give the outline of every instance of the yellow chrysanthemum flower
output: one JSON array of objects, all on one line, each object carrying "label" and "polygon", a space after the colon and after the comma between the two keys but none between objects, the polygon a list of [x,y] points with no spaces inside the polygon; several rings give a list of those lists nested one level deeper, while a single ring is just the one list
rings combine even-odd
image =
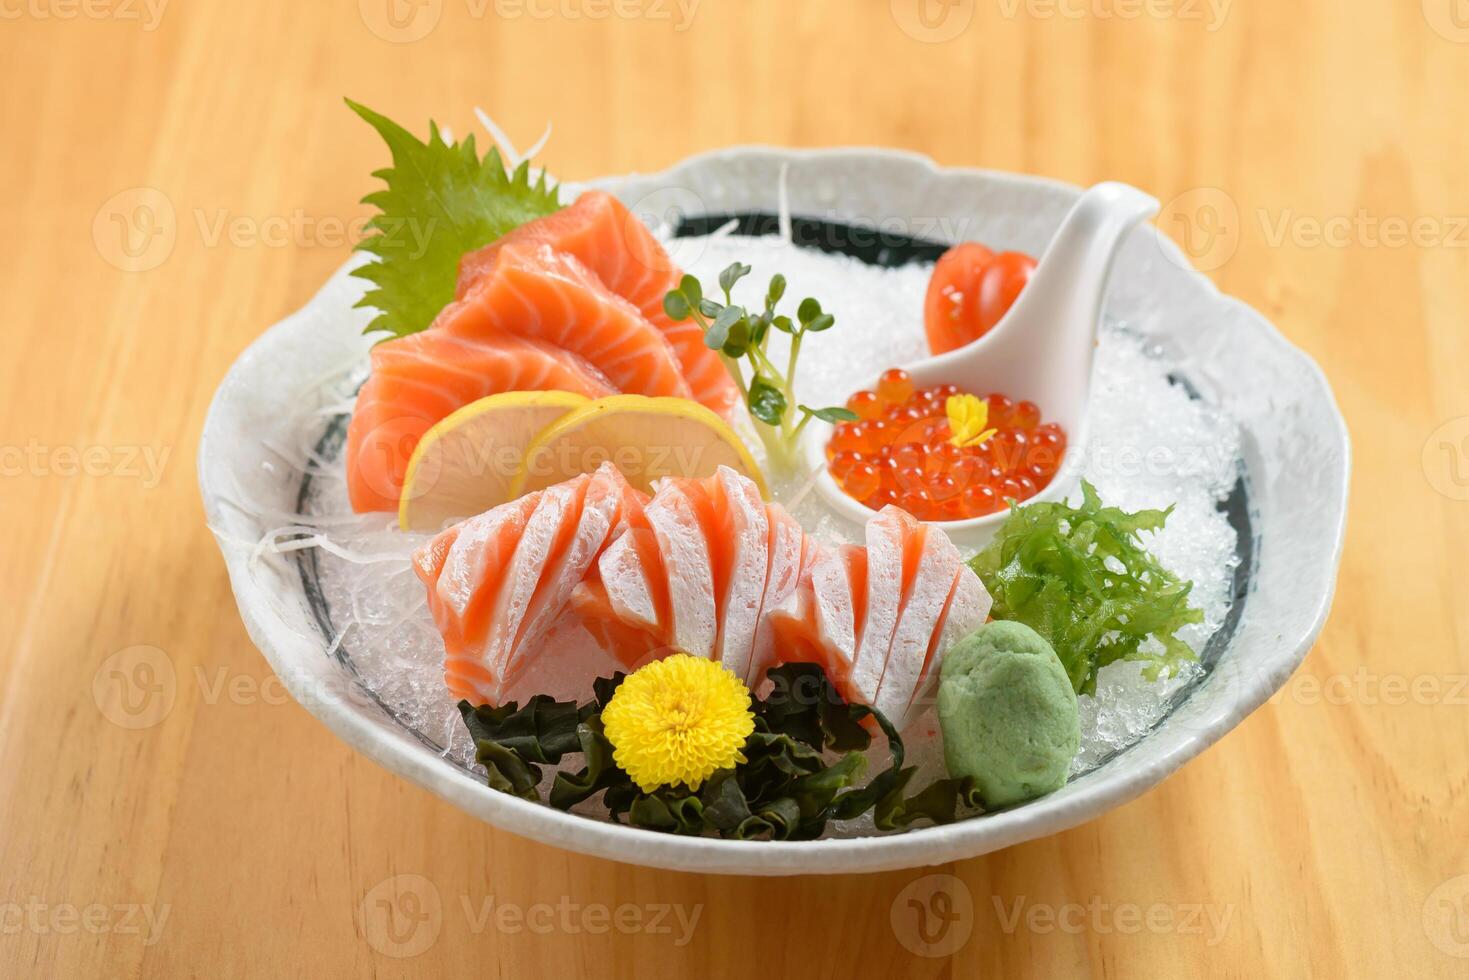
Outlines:
[{"label": "yellow chrysanthemum flower", "polygon": [[660,786],[683,783],[695,790],[716,771],[746,761],[740,750],[754,729],[750,692],[738,678],[715,661],[679,654],[644,666],[625,678],[602,713],[605,733],[613,746],[615,762],[647,793]]},{"label": "yellow chrysanthemum flower", "polygon": [[966,448],[982,444],[995,434],[997,430],[988,426],[988,402],[971,394],[961,394],[947,397],[945,407],[951,431],[950,443],[961,448]]}]

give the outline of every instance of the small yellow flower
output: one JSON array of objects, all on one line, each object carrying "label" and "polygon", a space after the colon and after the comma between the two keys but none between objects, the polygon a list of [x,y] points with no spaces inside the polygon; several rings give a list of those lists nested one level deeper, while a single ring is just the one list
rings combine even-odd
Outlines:
[{"label": "small yellow flower", "polygon": [[716,662],[682,653],[646,665],[625,678],[602,713],[605,733],[614,748],[614,760],[647,793],[663,785],[682,783],[695,790],[714,772],[746,761],[740,750],[754,729],[750,692],[739,679]]},{"label": "small yellow flower", "polygon": [[957,447],[966,448],[980,445],[997,433],[995,428],[986,428],[989,420],[988,402],[971,394],[960,394],[948,397],[945,406],[951,432],[950,442]]}]

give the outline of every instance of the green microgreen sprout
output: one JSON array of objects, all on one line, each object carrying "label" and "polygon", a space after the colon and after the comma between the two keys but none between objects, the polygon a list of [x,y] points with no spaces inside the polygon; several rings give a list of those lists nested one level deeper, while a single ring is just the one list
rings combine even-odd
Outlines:
[{"label": "green microgreen sprout", "polygon": [[[812,417],[830,423],[857,420],[858,415],[843,407],[812,408],[796,401],[794,386],[798,360],[805,335],[830,330],[836,321],[815,298],[804,299],[797,307],[795,320],[776,311],[788,288],[784,275],[772,276],[760,312],[753,313],[732,301],[734,286],[752,271],[750,266],[736,261],[720,273],[719,284],[723,302],[706,297],[699,279],[685,274],[678,287],[665,295],[664,310],[675,323],[692,319],[703,331],[705,344],[719,355],[735,381],[759,433],[772,466],[790,473],[797,469],[799,438]],[[766,350],[773,330],[790,336],[789,355],[783,368],[775,364]]]}]

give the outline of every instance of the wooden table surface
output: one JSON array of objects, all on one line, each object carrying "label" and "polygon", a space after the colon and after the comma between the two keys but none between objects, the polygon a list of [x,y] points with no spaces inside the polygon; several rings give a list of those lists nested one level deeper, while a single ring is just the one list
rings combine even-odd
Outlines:
[{"label": "wooden table surface", "polygon": [[[1232,0],[929,0],[925,17],[913,0],[429,0],[215,3],[198,0],[3,0],[0,4],[0,185],[5,355],[0,366],[3,562],[0,577],[0,975],[9,976],[1048,976],[1462,976],[1469,972],[1469,603],[1469,109],[1469,24],[1461,0],[1314,3]],[[428,116],[467,133],[481,104],[525,147],[555,120],[544,162],[567,179],[665,166],[692,152],[742,142],[905,146],[945,163],[1038,173],[1082,184],[1115,177],[1175,202],[1168,223],[1222,287],[1260,309],[1325,368],[1353,432],[1355,463],[1348,540],[1333,614],[1318,645],[1280,695],[1161,787],[1079,829],[948,867],[886,874],[771,880],[673,874],[580,857],[491,829],[352,752],[284,693],[246,636],[196,492],[195,449],[210,396],[233,360],[264,328],[301,305],[344,258],[383,147],[340,101],[347,94],[422,129]],[[141,729],[111,722],[96,698],[138,646],[154,648],[167,707]],[[960,917],[931,902],[928,937],[958,948],[951,958],[924,956],[910,885],[937,872]]]}]

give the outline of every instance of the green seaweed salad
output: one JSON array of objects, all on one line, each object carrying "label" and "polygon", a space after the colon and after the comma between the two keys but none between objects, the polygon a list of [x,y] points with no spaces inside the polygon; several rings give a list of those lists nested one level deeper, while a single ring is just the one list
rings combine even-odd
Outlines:
[{"label": "green seaweed salad", "polygon": [[1144,547],[1140,532],[1161,530],[1173,509],[1130,512],[1103,505],[1093,485],[1082,480],[1082,505],[1039,502],[1013,508],[996,539],[969,563],[994,598],[993,618],[1022,622],[1044,637],[1058,654],[1077,693],[1094,694],[1099,669],[1117,661],[1140,661],[1149,680],[1175,675],[1184,662],[1197,659],[1193,650],[1175,634],[1186,625],[1203,622],[1203,611],[1187,605],[1193,582],[1179,580]]},{"label": "green seaweed salad", "polygon": [[[610,817],[642,828],[688,835],[715,833],[727,838],[797,840],[818,838],[830,820],[852,820],[871,810],[877,830],[899,830],[921,819],[944,824],[978,811],[978,798],[971,780],[940,779],[912,795],[905,795],[917,768],[905,765],[905,745],[889,721],[875,709],[845,702],[816,664],[796,663],[771,669],[771,693],[752,702],[756,727],[742,750],[746,762],[716,773],[696,791],[679,784],[644,793],[615,762],[600,716],[625,676],[621,673],[594,682],[594,700],[583,704],[537,695],[520,708],[514,701],[497,708],[458,703],[491,787],[540,803],[541,765],[556,765],[567,755],[582,754],[584,764],[577,772],[557,771],[546,802],[564,811],[599,793]],[[887,740],[892,763],[861,788],[854,785],[864,772],[872,736],[863,723],[870,717]]]}]

